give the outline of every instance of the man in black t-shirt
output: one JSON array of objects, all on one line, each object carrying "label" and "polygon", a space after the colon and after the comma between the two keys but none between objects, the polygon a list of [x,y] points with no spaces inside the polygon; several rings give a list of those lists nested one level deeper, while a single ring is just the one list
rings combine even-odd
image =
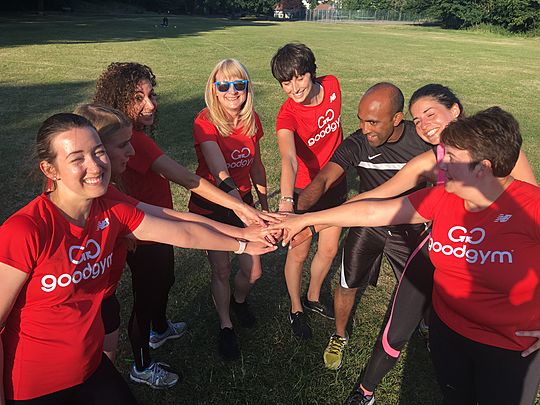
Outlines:
[{"label": "man in black t-shirt", "polygon": [[[312,206],[329,187],[338,178],[349,168],[356,168],[359,178],[359,193],[368,191],[382,184],[390,178],[412,158],[432,148],[416,134],[414,125],[409,121],[403,120],[403,110],[404,100],[402,92],[391,83],[378,83],[367,90],[360,101],[358,108],[358,117],[360,121],[360,129],[345,139],[335,152],[329,163],[321,170],[313,181],[300,193],[298,201],[298,211],[306,210]],[[331,338],[324,355],[326,368],[337,369],[342,365],[343,350],[348,340],[346,328],[358,289],[362,294],[369,281],[375,286],[382,258],[385,254],[398,280],[410,254],[418,244],[420,235],[424,229],[424,225],[401,225],[381,227],[360,227],[350,228],[344,245],[340,275],[340,284],[335,292],[334,305],[336,332]]]}]

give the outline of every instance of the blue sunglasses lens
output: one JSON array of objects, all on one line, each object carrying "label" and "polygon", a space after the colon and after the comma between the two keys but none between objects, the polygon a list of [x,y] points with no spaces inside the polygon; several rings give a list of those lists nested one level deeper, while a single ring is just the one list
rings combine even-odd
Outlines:
[{"label": "blue sunglasses lens", "polygon": [[219,92],[227,92],[229,89],[231,84],[233,85],[235,90],[240,92],[241,91],[245,91],[247,88],[248,84],[248,80],[239,80],[231,82],[227,81],[215,82],[216,87]]}]

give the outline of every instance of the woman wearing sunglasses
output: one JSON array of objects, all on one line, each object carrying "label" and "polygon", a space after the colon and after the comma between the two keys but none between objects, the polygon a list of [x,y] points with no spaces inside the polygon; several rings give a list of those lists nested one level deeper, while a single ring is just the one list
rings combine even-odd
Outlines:
[{"label": "woman wearing sunglasses", "polygon": [[[226,59],[219,62],[212,71],[206,85],[205,98],[206,106],[195,119],[193,133],[195,148],[198,160],[197,175],[217,185],[221,190],[249,205],[253,205],[253,198],[251,190],[253,182],[263,210],[268,210],[266,182],[266,173],[260,156],[259,141],[263,135],[262,125],[254,108],[254,98],[252,86],[247,70],[241,63],[233,59]],[[253,327],[256,320],[247,303],[247,297],[254,283],[261,275],[261,266],[259,257],[240,254],[238,258],[240,268],[234,279],[234,289],[232,293],[229,284],[231,265],[228,252],[208,252],[208,257],[212,270],[211,288],[214,301],[220,320],[220,328],[218,340],[218,352],[226,361],[240,358],[240,352],[229,312],[230,306],[236,314],[240,325],[246,327]],[[189,205],[190,211],[230,225],[242,226],[242,222],[234,212],[192,193]]]},{"label": "woman wearing sunglasses", "polygon": [[[132,121],[133,127],[131,142],[136,154],[128,160],[126,170],[122,178],[123,184],[128,194],[142,202],[166,208],[173,208],[170,180],[208,199],[235,211],[243,221],[264,223],[261,218],[270,219],[250,206],[234,198],[200,177],[192,173],[165,154],[145,132],[153,130],[157,109],[157,103],[154,88],[156,84],[155,76],[148,66],[130,62],[110,64],[97,81],[94,101],[120,110]],[[172,247],[168,245],[152,243],[139,244],[135,252],[128,255],[128,261],[132,274],[134,305],[128,328],[129,336],[134,356],[134,364],[130,372],[130,378],[135,381],[149,385],[154,388],[164,388],[172,386],[179,380],[179,376],[161,367],[161,363],[152,361],[149,351],[149,347],[156,349],[168,340],[180,337],[185,331],[186,325],[182,322],[173,322],[167,319],[166,312],[169,292],[174,282],[174,253]]]}]

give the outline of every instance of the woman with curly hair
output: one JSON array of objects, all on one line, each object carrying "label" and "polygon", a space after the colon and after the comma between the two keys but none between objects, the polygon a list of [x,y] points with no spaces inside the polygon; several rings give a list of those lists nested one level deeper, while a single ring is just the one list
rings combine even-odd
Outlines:
[{"label": "woman with curly hair", "polygon": [[[212,71],[206,84],[205,99],[207,107],[202,110],[195,119],[193,133],[196,152],[199,164],[196,173],[207,180],[216,184],[222,189],[239,200],[252,206],[253,200],[251,189],[254,183],[263,210],[268,210],[266,187],[266,173],[260,156],[259,141],[263,134],[262,126],[254,107],[253,87],[247,71],[241,63],[233,59],[226,59],[219,62]],[[232,294],[229,284],[231,265],[228,252],[209,252],[208,257],[212,270],[211,288],[214,301],[220,320],[220,330],[218,338],[218,352],[226,360],[233,360],[240,357],[236,335],[233,329],[229,312],[230,306],[236,314],[240,325],[246,327],[253,327],[256,320],[249,307],[246,299],[254,283],[261,275],[261,265],[259,257],[240,255],[238,259],[240,268],[234,279],[234,290]],[[190,211],[230,225],[242,226],[242,221],[230,210],[192,193],[189,206]]]},{"label": "woman with curly hair", "polygon": [[[126,62],[111,63],[97,80],[94,101],[108,105],[121,111],[129,117],[133,125],[131,142],[136,154],[128,161],[126,170],[122,178],[123,184],[128,194],[140,201],[165,208],[173,208],[171,191],[169,181],[179,184],[201,196],[235,211],[244,222],[256,222],[263,223],[263,219],[271,219],[243,202],[236,199],[194,174],[162,152],[155,142],[145,134],[144,130],[153,126],[157,110],[156,95],[154,91],[156,84],[155,76],[149,67],[138,63]],[[143,383],[155,388],[171,387],[178,382],[179,376],[163,367],[162,363],[152,362],[148,348],[157,349],[167,340],[180,337],[185,333],[186,324],[182,322],[171,322],[166,316],[168,294],[174,282],[174,253],[171,246],[160,244],[146,244],[139,244],[135,252],[128,254],[128,261],[132,274],[134,301],[134,308],[130,319],[128,332],[132,347],[135,361],[129,375],[133,381]]]}]

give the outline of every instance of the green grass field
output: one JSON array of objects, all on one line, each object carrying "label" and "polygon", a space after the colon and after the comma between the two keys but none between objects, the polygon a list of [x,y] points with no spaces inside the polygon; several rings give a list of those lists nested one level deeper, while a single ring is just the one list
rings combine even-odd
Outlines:
[{"label": "green grass field", "polygon": [[[521,124],[525,150],[536,172],[540,176],[540,152],[537,136],[540,132],[539,92],[540,38],[513,38],[473,32],[459,32],[406,25],[286,23],[171,17],[167,30],[155,25],[161,21],[158,16],[147,15],[121,18],[105,17],[59,16],[0,19],[0,93],[3,99],[0,105],[1,139],[0,180],[4,187],[1,199],[0,222],[28,202],[40,188],[31,181],[31,170],[37,166],[31,160],[31,147],[40,122],[53,113],[72,110],[76,104],[91,100],[97,75],[112,61],[137,61],[152,66],[158,80],[159,126],[157,141],[167,153],[194,171],[196,164],[191,135],[193,118],[204,105],[203,93],[208,74],[218,60],[228,57],[237,58],[245,64],[253,79],[257,108],[266,132],[261,147],[271,192],[279,188],[279,157],[273,129],[276,114],[285,97],[270,71],[268,62],[279,46],[292,41],[305,42],[315,51],[319,74],[332,73],[340,79],[343,95],[343,124],[346,135],[357,128],[356,107],[362,92],[377,81],[390,81],[399,86],[407,97],[417,88],[429,82],[439,82],[449,86],[459,95],[468,114],[497,104],[515,114]],[[154,358],[168,363],[185,374],[185,381],[168,391],[153,391],[148,388],[131,386],[137,397],[145,404],[215,403],[236,404],[338,404],[343,402],[370,353],[395,280],[386,267],[378,288],[370,288],[359,303],[352,324],[353,329],[344,367],[337,373],[326,370],[322,363],[322,354],[334,322],[311,317],[315,337],[310,342],[300,342],[293,338],[286,318],[289,304],[282,272],[285,255],[283,250],[263,258],[264,275],[254,288],[251,301],[258,315],[258,327],[253,330],[237,330],[243,353],[242,360],[231,364],[220,361],[216,349],[218,319],[212,305],[209,287],[210,272],[204,253],[197,251],[177,250],[176,283],[170,295],[169,310],[171,318],[189,322],[190,335],[154,351]],[[421,340],[415,336],[397,366],[384,380],[376,394],[379,404],[436,404],[440,398],[427,353]],[[132,361],[123,326],[121,346],[117,365],[125,376]],[[129,278],[127,273],[118,292],[123,305],[123,322],[127,321],[131,298]],[[176,208],[186,210],[188,192],[174,186]],[[328,298],[337,280],[334,266],[325,290]],[[270,204],[278,207],[275,197]]]}]

